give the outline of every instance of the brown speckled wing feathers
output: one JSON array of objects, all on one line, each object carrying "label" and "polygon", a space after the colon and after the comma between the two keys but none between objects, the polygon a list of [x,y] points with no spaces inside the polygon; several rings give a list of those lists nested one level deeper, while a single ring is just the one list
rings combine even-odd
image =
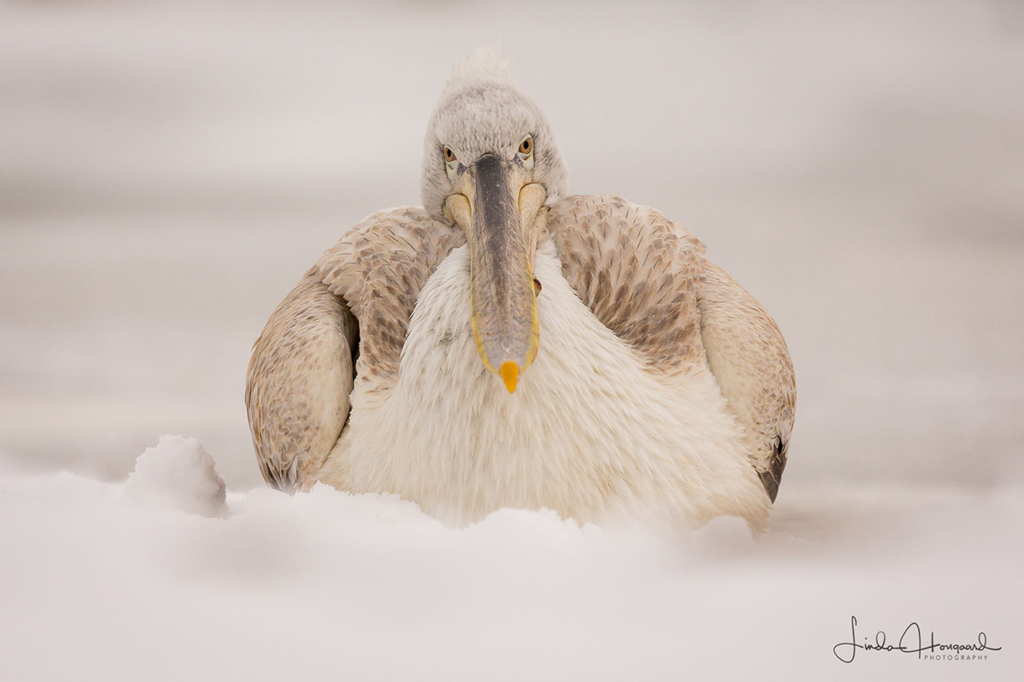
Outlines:
[{"label": "brown speckled wing feathers", "polygon": [[774,502],[786,463],[789,441],[795,417],[796,387],[793,366],[785,341],[776,323],[756,299],[720,268],[709,263],[698,299],[701,316],[701,325],[708,363],[731,407],[754,441],[754,464],[770,498]]},{"label": "brown speckled wing feathers", "polygon": [[646,359],[651,370],[667,374],[707,364],[716,379],[724,397],[753,442],[752,462],[773,502],[785,464],[795,409],[795,384],[791,359],[780,331],[764,308],[723,271],[706,260],[704,246],[689,232],[654,209],[634,205],[614,196],[569,196],[551,205],[546,224],[561,258],[563,275],[601,322]]},{"label": "brown speckled wing feathers", "polygon": [[348,414],[348,397],[353,381],[353,352],[357,337],[357,324],[343,299],[330,293],[320,279],[318,269],[312,268],[272,314],[254,347],[247,374],[246,403],[251,433],[258,461],[265,480],[273,487],[290,492],[304,487],[311,482],[337,440]]},{"label": "brown speckled wing feathers", "polygon": [[337,441],[349,414],[349,396],[356,380],[366,380],[371,390],[380,390],[395,380],[410,318],[423,285],[442,260],[463,241],[461,232],[430,219],[422,209],[403,208],[375,213],[345,234],[315,265],[273,313],[254,348],[247,379],[246,401],[253,442],[264,477],[271,486],[290,491],[309,487]]},{"label": "brown speckled wing feathers", "polygon": [[615,196],[569,196],[553,204],[546,217],[547,226],[561,258],[563,275],[601,322],[646,359],[652,368],[669,374],[704,360],[696,301],[703,264],[704,247],[697,239],[654,209],[634,205]]},{"label": "brown speckled wing feathers", "polygon": [[373,214],[344,237],[318,261],[317,265],[323,281],[331,292],[344,298],[359,321],[360,338],[357,374],[385,386],[396,377],[410,318],[422,287],[444,258],[456,247],[464,243],[462,231],[431,219],[421,208],[401,208]]}]

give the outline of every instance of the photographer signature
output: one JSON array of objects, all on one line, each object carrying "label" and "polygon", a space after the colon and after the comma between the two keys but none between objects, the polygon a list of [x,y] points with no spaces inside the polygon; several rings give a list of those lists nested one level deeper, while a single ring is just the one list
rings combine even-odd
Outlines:
[{"label": "photographer signature", "polygon": [[850,641],[837,644],[833,647],[833,653],[843,663],[852,663],[859,649],[867,651],[871,650],[892,651],[907,653],[917,653],[919,660],[924,652],[949,651],[959,654],[964,652],[999,651],[1003,647],[989,647],[986,632],[978,632],[977,643],[961,644],[945,644],[935,643],[935,633],[931,631],[930,644],[923,644],[921,629],[917,622],[910,623],[904,631],[897,644],[888,644],[885,631],[877,631],[874,642],[870,642],[865,638],[863,643],[858,643],[856,632],[857,620],[855,616],[851,616],[851,634]]}]

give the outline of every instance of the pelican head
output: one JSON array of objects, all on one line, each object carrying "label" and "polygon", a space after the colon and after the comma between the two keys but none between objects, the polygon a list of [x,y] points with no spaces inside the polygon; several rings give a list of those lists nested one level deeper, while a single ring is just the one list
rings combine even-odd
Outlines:
[{"label": "pelican head", "polygon": [[567,170],[542,112],[511,78],[504,64],[493,53],[483,52],[456,66],[444,89],[429,124],[426,134],[422,187],[423,206],[436,219],[459,226],[465,234],[470,256],[472,327],[477,349],[487,369],[501,377],[509,393],[514,392],[521,373],[533,362],[539,349],[539,325],[536,298],[541,286],[533,274],[537,238],[542,227],[541,210],[545,203],[568,194]]}]

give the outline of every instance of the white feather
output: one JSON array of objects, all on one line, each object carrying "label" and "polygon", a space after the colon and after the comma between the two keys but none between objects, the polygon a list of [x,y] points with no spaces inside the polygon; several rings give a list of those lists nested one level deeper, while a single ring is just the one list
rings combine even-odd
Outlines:
[{"label": "white feather", "polygon": [[320,474],[320,480],[351,492],[390,491],[417,502],[429,513],[454,522],[474,521],[501,507],[549,508],[580,521],[606,521],[622,517],[696,526],[717,515],[742,516],[756,529],[766,526],[770,504],[751,462],[743,435],[707,367],[670,378],[647,370],[635,353],[596,319],[563,278],[559,261],[550,242],[538,250],[535,273],[545,285],[538,299],[542,350],[513,395],[484,366],[475,348],[470,323],[468,249],[454,250],[431,277],[422,292],[410,324],[397,385],[390,392],[367,391],[373,384],[356,380],[349,423]]}]

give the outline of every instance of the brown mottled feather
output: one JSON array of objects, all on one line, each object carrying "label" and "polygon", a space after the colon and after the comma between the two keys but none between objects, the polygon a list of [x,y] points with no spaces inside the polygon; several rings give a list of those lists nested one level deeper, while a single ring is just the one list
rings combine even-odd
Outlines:
[{"label": "brown mottled feather", "polygon": [[350,409],[349,398],[355,380],[367,380],[380,391],[396,378],[409,321],[420,291],[428,278],[449,252],[464,241],[461,232],[431,219],[422,209],[404,208],[374,213],[344,235],[334,247],[327,251],[274,312],[255,345],[247,379],[246,402],[253,441],[263,476],[271,486],[291,492],[311,485],[342,432]]},{"label": "brown mottled feather", "polygon": [[708,263],[703,286],[698,297],[702,331],[709,365],[737,417],[751,435],[755,449],[754,462],[770,498],[774,502],[786,463],[789,441],[795,417],[796,389],[793,365],[784,339],[774,320],[756,300],[726,273],[715,265]]},{"label": "brown mottled feather", "polygon": [[348,396],[352,386],[352,353],[357,337],[356,321],[342,299],[330,293],[320,279],[319,272],[313,267],[272,314],[255,345],[247,376],[246,401],[251,433],[259,464],[265,480],[273,487],[288,491],[299,489],[312,480],[338,438],[348,413]]},{"label": "brown mottled feather", "polygon": [[616,196],[570,196],[552,204],[545,221],[561,258],[564,276],[600,321],[645,358],[651,369],[669,375],[707,363],[731,409],[746,430],[752,446],[752,462],[773,502],[784,468],[795,408],[795,384],[791,360],[780,331],[763,307],[728,275],[705,259],[705,249],[698,239],[655,209],[633,205]]},{"label": "brown mottled feather", "polygon": [[360,336],[359,355],[356,372],[360,379],[373,379],[374,391],[389,387],[397,376],[409,321],[422,287],[443,259],[456,247],[465,242],[462,231],[433,220],[420,208],[401,208],[373,214],[348,233],[331,249],[323,255],[316,265],[328,289],[346,300],[359,323]]},{"label": "brown mottled feather", "polygon": [[644,357],[651,369],[670,374],[704,362],[696,300],[702,277],[704,247],[697,239],[653,209],[633,205],[616,196],[571,196],[554,203],[546,217],[546,223],[562,261],[563,275],[599,320]]}]

